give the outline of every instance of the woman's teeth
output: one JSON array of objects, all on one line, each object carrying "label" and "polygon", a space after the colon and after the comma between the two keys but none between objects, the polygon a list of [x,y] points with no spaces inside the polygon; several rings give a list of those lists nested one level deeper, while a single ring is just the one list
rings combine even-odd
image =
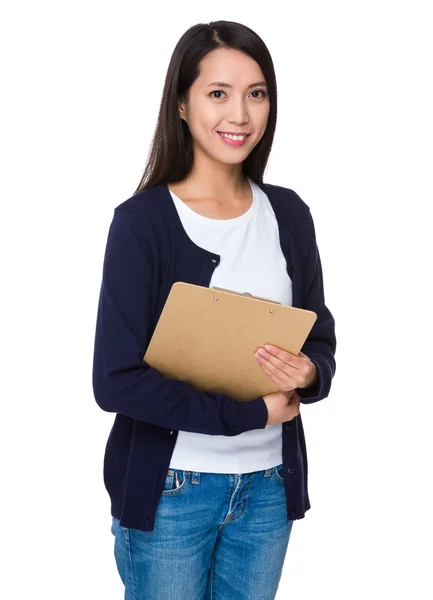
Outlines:
[{"label": "woman's teeth", "polygon": [[226,137],[233,140],[242,140],[248,136],[246,135],[234,135],[218,132],[224,137]]}]

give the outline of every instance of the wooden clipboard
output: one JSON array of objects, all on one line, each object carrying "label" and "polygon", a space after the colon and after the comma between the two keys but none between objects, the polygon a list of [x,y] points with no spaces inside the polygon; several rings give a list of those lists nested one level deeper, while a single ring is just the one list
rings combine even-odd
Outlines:
[{"label": "wooden clipboard", "polygon": [[183,282],[174,282],[143,359],[148,364],[167,377],[185,381],[198,390],[224,393],[239,401],[249,401],[273,392],[279,389],[260,367],[254,354],[261,345],[272,344],[298,355],[317,318],[316,312],[290,306],[271,300],[222,288],[200,286]]}]

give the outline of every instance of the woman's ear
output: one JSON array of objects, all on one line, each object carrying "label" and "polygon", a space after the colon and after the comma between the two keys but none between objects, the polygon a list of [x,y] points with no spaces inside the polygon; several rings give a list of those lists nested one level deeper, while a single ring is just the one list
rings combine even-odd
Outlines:
[{"label": "woman's ear", "polygon": [[185,102],[181,101],[180,101],[178,106],[179,114],[180,118],[186,121],[186,106]]}]

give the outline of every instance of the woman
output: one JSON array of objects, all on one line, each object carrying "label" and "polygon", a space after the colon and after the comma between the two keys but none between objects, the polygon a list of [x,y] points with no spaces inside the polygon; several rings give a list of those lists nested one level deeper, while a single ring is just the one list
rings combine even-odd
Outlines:
[{"label": "woman", "polygon": [[[134,195],[116,207],[108,235],[96,328],[93,379],[94,398],[102,409],[116,414],[104,456],[104,480],[110,499],[117,568],[125,586],[125,598],[158,600],[209,599],[265,600],[275,598],[294,520],[303,518],[309,508],[307,456],[299,406],[327,398],[335,370],[335,322],[324,302],[322,270],[310,209],[293,190],[262,182],[275,131],[277,108],[276,83],[272,60],[264,43],[252,30],[238,23],[221,21],[193,26],[179,40],[169,64],[154,140],[142,180]],[[238,402],[223,393],[196,391],[185,382],[165,378],[142,360],[173,282],[179,281],[244,291],[317,312],[318,318],[298,357],[276,347],[257,348],[257,364],[278,386],[280,391],[248,402]]]}]

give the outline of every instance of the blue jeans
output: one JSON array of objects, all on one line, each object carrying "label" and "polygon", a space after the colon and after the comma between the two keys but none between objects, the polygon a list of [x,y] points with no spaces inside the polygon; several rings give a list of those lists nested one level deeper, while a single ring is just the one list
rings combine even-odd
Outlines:
[{"label": "blue jeans", "polygon": [[197,472],[169,468],[157,509],[154,530],[147,532],[120,526],[119,520],[113,517],[111,531],[115,537],[114,551],[118,572],[125,586],[125,600],[273,600],[277,592],[293,522],[287,518],[282,464],[276,467],[241,475]]}]

